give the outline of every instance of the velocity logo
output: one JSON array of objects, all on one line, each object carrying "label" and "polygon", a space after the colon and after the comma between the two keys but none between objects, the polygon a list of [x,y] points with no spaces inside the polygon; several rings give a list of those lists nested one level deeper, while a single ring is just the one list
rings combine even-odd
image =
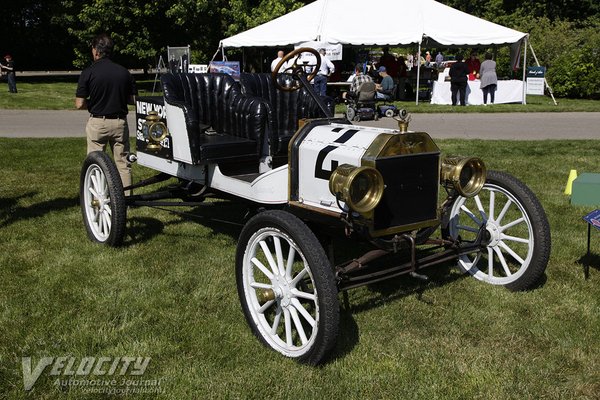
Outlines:
[{"label": "velocity logo", "polygon": [[118,375],[122,376],[126,374],[138,376],[143,375],[151,359],[150,357],[84,357],[79,360],[75,357],[42,357],[33,368],[32,357],[22,357],[22,366],[24,389],[28,391],[31,390],[43,372],[48,368],[50,376],[57,376],[60,384],[60,376],[67,377],[81,376],[111,377]]}]

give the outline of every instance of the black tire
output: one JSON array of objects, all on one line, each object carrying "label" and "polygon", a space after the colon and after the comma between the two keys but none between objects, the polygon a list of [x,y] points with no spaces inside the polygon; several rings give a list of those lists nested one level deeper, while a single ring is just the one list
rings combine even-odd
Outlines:
[{"label": "black tire", "polygon": [[392,109],[387,109],[385,112],[385,116],[389,118],[393,117],[394,115],[394,110]]},{"label": "black tire", "polygon": [[[321,363],[336,344],[339,326],[339,308],[336,285],[332,268],[322,247],[313,233],[300,219],[285,211],[265,211],[251,218],[244,227],[239,237],[236,256],[236,276],[239,299],[247,322],[253,332],[264,345],[300,362],[312,365]],[[288,259],[295,260],[288,264]]]},{"label": "black tire", "polygon": [[84,161],[81,172],[80,181],[80,204],[85,227],[89,238],[93,241],[111,246],[119,246],[122,242],[124,237],[126,224],[126,214],[127,210],[121,178],[113,161],[105,152],[97,151],[89,154]]},{"label": "black tire", "polygon": [[[503,286],[513,291],[527,290],[536,286],[545,272],[551,251],[551,238],[549,224],[544,210],[534,193],[524,184],[516,178],[506,173],[497,171],[488,171],[486,182],[482,190],[475,198],[467,199],[463,197],[458,197],[450,209],[449,224],[445,233],[453,239],[474,240],[478,228],[484,222],[486,227],[486,245],[479,253],[459,257],[459,265],[462,270],[485,282]],[[470,211],[465,212],[464,206]],[[479,208],[477,201],[481,204]]]}]

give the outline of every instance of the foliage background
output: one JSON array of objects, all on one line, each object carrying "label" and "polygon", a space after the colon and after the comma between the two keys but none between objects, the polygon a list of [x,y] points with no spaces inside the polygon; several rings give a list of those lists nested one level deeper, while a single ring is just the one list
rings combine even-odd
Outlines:
[{"label": "foliage background", "polygon": [[[0,16],[0,54],[11,53],[15,59],[19,70],[44,70],[82,68],[90,62],[88,41],[97,33],[103,31],[111,33],[116,40],[116,59],[131,68],[144,68],[157,65],[158,55],[166,53],[166,46],[191,46],[193,63],[207,62],[217,50],[219,40],[270,20],[311,2],[307,0],[177,0],[171,2],[131,0],[23,0],[4,4]],[[486,19],[530,34],[530,40],[541,64],[548,67],[548,80],[558,97],[600,98],[600,2],[593,0],[440,0],[445,4]],[[498,58],[507,57],[505,49],[499,49]],[[247,56],[254,57],[259,55],[249,51]],[[507,76],[512,71],[500,71]]]}]

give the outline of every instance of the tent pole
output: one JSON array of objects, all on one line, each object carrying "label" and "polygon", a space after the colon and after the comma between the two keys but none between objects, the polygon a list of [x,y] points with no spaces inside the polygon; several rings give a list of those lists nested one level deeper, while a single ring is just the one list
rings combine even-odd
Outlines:
[{"label": "tent pole", "polygon": [[522,104],[526,104],[526,76],[527,54],[528,34],[524,39],[524,47],[523,68],[522,79],[523,89],[522,100]]},{"label": "tent pole", "polygon": [[420,62],[421,52],[422,38],[418,46],[417,65],[417,69],[416,90],[416,103],[414,104],[418,105],[419,103],[419,95],[420,75],[420,68],[421,64]]},{"label": "tent pole", "polygon": [[[544,81],[548,89],[552,99],[554,103],[554,105],[557,105],[557,103],[553,94],[553,90],[552,89],[548,83],[545,76],[544,77]],[[537,58],[533,48],[530,42],[527,43],[529,43],[529,47],[531,51],[531,53],[538,67],[541,66]]]},{"label": "tent pole", "polygon": [[219,52],[220,50],[224,52],[224,50],[222,44],[223,43],[220,43],[218,49],[217,49],[209,63],[215,60],[215,58]]}]

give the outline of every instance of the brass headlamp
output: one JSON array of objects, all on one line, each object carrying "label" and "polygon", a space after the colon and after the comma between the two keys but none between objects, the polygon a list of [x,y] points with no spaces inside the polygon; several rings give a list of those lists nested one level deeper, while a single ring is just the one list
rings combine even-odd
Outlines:
[{"label": "brass headlamp", "polygon": [[162,147],[161,143],[168,135],[168,130],[166,125],[161,121],[157,111],[150,111],[146,117],[146,121],[143,128],[144,138],[149,140],[146,149],[153,151],[159,151]]},{"label": "brass headlamp", "polygon": [[486,168],[484,162],[480,159],[476,157],[459,157],[458,156],[445,158],[442,163],[440,176],[442,185],[447,188],[454,188],[461,196],[468,197],[475,197],[483,187],[486,179]]},{"label": "brass headlamp", "polygon": [[382,198],[384,187],[384,183],[382,175],[377,169],[371,167],[365,166],[360,167],[347,164],[342,164],[336,168],[329,180],[329,186],[330,192],[345,203],[352,210],[361,214],[367,213],[375,208]]}]

